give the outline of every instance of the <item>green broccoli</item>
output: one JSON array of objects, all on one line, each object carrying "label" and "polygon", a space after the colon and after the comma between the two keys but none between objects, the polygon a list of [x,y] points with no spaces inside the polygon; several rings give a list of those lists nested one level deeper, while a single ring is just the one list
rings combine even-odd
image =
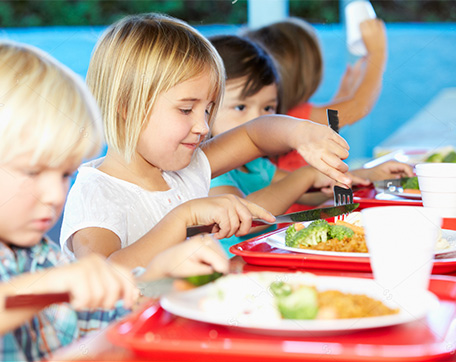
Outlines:
[{"label": "green broccoli", "polygon": [[321,242],[325,242],[328,238],[329,226],[328,222],[324,220],[316,220],[309,225],[305,228],[300,230],[293,235],[287,239],[287,236],[285,239],[285,245],[292,247],[299,247],[300,245],[307,246],[311,245],[315,245]]},{"label": "green broccoli", "polygon": [[455,151],[451,151],[443,158],[442,162],[447,163],[456,163],[456,153]]},{"label": "green broccoli", "polygon": [[296,227],[295,229],[295,224],[291,224],[286,230],[285,237],[286,242],[292,240],[297,232]]},{"label": "green broccoli", "polygon": [[419,190],[418,177],[414,176],[416,177],[411,177],[409,178],[401,185],[403,189],[412,189]]},{"label": "green broccoli", "polygon": [[301,286],[288,295],[276,297],[277,305],[279,311],[283,319],[314,319],[318,312],[318,297],[317,292],[314,288],[306,286]]},{"label": "green broccoli", "polygon": [[292,289],[290,285],[282,281],[278,281],[271,283],[270,288],[270,289],[272,293],[275,297],[281,297],[286,296],[292,293]]},{"label": "green broccoli", "polygon": [[354,231],[348,227],[341,225],[330,225],[328,236],[328,239],[334,239],[343,240],[346,236],[346,238],[350,238],[354,235]]},{"label": "green broccoli", "polygon": [[442,162],[444,157],[442,153],[433,153],[424,161],[426,162],[430,162],[437,163]]}]

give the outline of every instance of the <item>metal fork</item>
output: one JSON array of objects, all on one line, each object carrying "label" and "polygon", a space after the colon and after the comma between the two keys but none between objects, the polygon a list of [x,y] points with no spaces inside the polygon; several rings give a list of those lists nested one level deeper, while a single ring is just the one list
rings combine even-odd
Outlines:
[{"label": "metal fork", "polygon": [[[353,203],[353,192],[351,188],[345,188],[335,185],[334,188],[334,205],[336,206]],[[327,117],[329,126],[336,132],[339,133],[339,123],[338,112],[337,110],[327,109]],[[346,214],[335,216],[335,221],[340,220],[344,220]]]},{"label": "metal fork", "polygon": [[[334,205],[337,206],[342,205],[349,204],[353,203],[353,192],[351,188],[345,188],[335,185],[334,188]],[[343,214],[335,217],[335,221],[342,220],[346,219],[345,218],[346,214]]]}]

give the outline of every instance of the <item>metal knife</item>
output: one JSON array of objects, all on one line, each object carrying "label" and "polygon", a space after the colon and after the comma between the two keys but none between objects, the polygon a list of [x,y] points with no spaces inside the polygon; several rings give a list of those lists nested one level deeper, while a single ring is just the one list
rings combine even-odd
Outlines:
[{"label": "metal knife", "polygon": [[[320,219],[324,219],[348,213],[354,211],[359,205],[359,203],[352,203],[343,205],[331,207],[314,209],[292,213],[279,215],[276,218],[275,222],[271,223],[261,219],[254,219],[252,222],[252,227],[266,225],[272,225],[282,223],[289,223],[315,220]],[[210,225],[200,225],[187,227],[187,237],[188,237],[202,233],[209,233],[213,230],[214,224]]]}]

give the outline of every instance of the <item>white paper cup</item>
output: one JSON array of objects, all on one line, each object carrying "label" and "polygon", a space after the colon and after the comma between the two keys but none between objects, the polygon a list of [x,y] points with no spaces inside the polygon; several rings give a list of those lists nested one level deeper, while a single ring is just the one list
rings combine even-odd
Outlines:
[{"label": "white paper cup", "polygon": [[423,163],[416,165],[416,172],[421,193],[423,204],[424,207],[434,209],[438,211],[443,218],[456,218],[456,163]]},{"label": "white paper cup", "polygon": [[386,206],[365,209],[361,211],[366,235],[366,240],[369,252],[371,265],[375,280],[384,290],[385,297],[389,295],[396,299],[402,296],[419,295],[427,290],[432,269],[435,245],[441,225],[441,217],[433,210],[422,207],[404,206]]},{"label": "white paper cup", "polygon": [[351,2],[345,7],[345,18],[347,42],[347,49],[353,54],[357,56],[364,56],[367,54],[367,50],[362,39],[360,24],[367,19],[377,18],[375,12],[370,2],[365,0],[360,0]]}]

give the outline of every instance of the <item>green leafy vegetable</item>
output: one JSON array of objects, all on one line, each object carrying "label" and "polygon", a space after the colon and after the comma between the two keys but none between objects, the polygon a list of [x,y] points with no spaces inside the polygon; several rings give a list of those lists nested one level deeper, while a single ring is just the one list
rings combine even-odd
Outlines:
[{"label": "green leafy vegetable", "polygon": [[451,151],[443,158],[442,162],[449,163],[456,163],[456,153],[455,151]]},{"label": "green leafy vegetable", "polygon": [[276,296],[277,306],[281,316],[285,319],[314,319],[318,312],[318,296],[317,292],[314,288],[306,286],[298,286],[300,287],[285,295]]},{"label": "green leafy vegetable", "polygon": [[418,177],[414,176],[416,177],[411,177],[406,180],[402,185],[403,189],[412,189],[419,190]]},{"label": "green leafy vegetable", "polygon": [[307,246],[311,245],[315,245],[323,241],[324,243],[328,238],[329,225],[327,221],[323,220],[316,220],[310,224],[305,228],[300,230],[295,233],[289,233],[292,235],[285,236],[285,245],[292,247],[298,247],[301,245]]},{"label": "green leafy vegetable", "polygon": [[354,235],[354,231],[348,227],[341,225],[331,225],[329,230],[329,234],[328,239],[332,239],[334,238],[339,240],[343,240],[345,238],[350,238]]}]

